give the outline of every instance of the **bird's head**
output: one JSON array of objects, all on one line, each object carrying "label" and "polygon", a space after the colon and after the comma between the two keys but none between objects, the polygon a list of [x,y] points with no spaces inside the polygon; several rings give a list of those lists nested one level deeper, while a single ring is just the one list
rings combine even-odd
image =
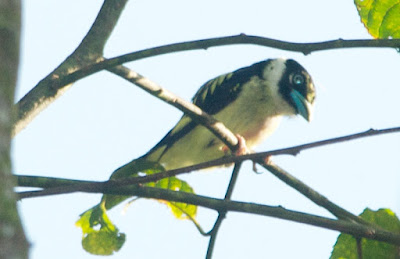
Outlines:
[{"label": "bird's head", "polygon": [[298,63],[291,59],[277,59],[275,60],[282,69],[278,84],[280,94],[282,95],[284,100],[290,104],[295,110],[296,114],[298,114],[305,118],[307,121],[311,121],[313,115],[313,111],[315,96],[315,88],[311,77],[307,71]]}]

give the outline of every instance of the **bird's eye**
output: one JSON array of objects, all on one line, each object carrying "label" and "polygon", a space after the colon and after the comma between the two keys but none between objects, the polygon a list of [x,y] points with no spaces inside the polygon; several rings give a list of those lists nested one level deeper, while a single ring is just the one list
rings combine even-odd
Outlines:
[{"label": "bird's eye", "polygon": [[292,78],[292,80],[293,84],[298,85],[300,85],[304,84],[305,80],[304,76],[300,74],[294,74]]}]

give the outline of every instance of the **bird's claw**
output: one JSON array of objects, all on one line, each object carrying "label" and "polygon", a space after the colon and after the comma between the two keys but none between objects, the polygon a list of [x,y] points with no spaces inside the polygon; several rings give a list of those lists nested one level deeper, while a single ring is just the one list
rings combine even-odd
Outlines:
[{"label": "bird's claw", "polygon": [[[233,155],[237,156],[244,155],[252,153],[252,151],[247,147],[245,138],[238,134],[234,134],[237,138],[238,142],[235,147],[235,150],[233,151]],[[227,146],[223,146],[222,149],[223,152],[227,153],[229,152],[229,148]]]},{"label": "bird's claw", "polygon": [[[257,174],[261,174],[263,173],[262,171],[258,171],[256,164],[257,164],[257,163],[253,161],[253,172]],[[264,161],[265,164],[269,164],[271,161],[272,163],[271,156],[266,156],[263,161]]]}]

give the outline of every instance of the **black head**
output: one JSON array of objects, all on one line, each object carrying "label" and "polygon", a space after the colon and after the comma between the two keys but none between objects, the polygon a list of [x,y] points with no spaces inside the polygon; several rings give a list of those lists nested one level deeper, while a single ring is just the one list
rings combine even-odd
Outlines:
[{"label": "black head", "polygon": [[307,71],[298,63],[291,59],[285,61],[286,67],[280,81],[278,82],[280,92],[284,98],[286,100],[294,107],[298,114],[299,114],[307,120],[310,121],[312,118],[313,107],[315,98],[315,88],[311,77]]}]

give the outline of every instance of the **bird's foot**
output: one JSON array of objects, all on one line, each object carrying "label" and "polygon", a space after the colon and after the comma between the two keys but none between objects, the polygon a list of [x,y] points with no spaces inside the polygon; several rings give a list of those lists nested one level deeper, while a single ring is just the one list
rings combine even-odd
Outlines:
[{"label": "bird's foot", "polygon": [[[231,153],[235,156],[237,156],[249,154],[253,152],[247,147],[245,138],[238,134],[234,134],[237,138],[238,142],[235,147],[235,150]],[[222,151],[226,154],[228,154],[230,150],[227,146],[223,146],[222,149]]]}]

